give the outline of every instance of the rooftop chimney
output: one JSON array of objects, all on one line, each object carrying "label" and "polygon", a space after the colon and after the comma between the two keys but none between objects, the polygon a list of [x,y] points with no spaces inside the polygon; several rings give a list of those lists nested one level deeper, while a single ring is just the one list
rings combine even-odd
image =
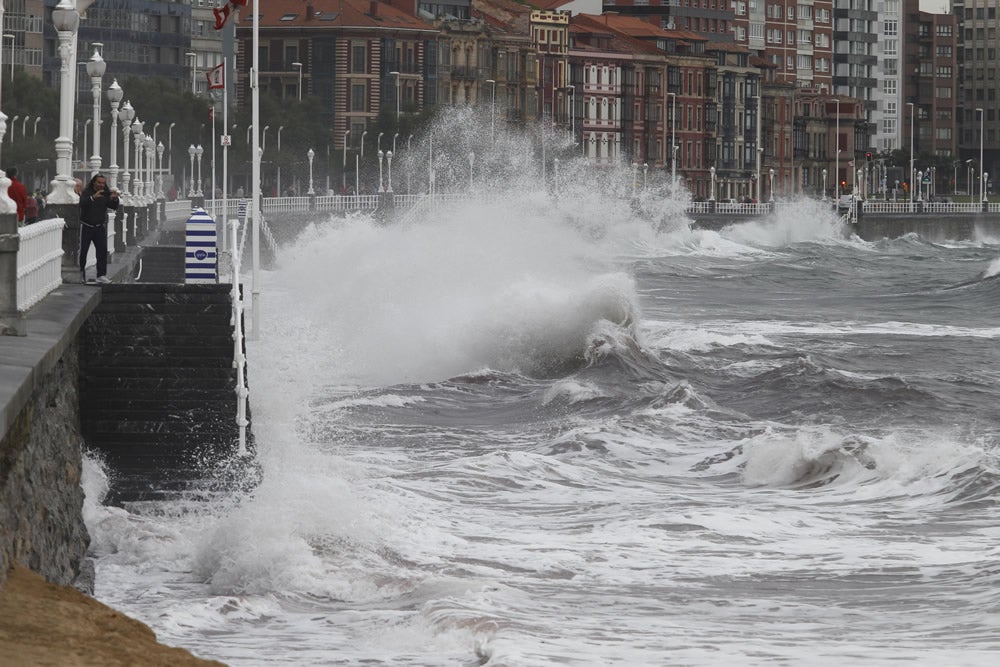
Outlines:
[{"label": "rooftop chimney", "polygon": [[312,21],[315,13],[314,7],[312,3],[308,3],[306,6],[306,14],[305,21]]},{"label": "rooftop chimney", "polygon": [[370,14],[373,18],[378,15],[378,2],[375,0],[371,0],[370,5]]}]

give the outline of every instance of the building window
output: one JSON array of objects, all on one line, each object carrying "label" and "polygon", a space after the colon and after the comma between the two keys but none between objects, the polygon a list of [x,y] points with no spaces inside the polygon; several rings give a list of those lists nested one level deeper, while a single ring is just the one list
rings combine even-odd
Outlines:
[{"label": "building window", "polygon": [[351,72],[360,74],[367,73],[366,62],[366,45],[353,45],[351,55]]},{"label": "building window", "polygon": [[366,111],[366,85],[362,83],[363,84],[353,84],[351,88],[351,112],[362,112]]},{"label": "building window", "polygon": [[945,99],[946,98],[952,98],[952,87],[936,87],[936,97]]},{"label": "building window", "polygon": [[[936,28],[936,32],[937,36],[942,37],[951,37],[953,30],[951,25],[938,25]],[[990,11],[995,11],[994,9]]]},{"label": "building window", "polygon": [[891,20],[885,20],[883,23],[883,34],[886,36],[898,36],[898,21],[894,19]]}]

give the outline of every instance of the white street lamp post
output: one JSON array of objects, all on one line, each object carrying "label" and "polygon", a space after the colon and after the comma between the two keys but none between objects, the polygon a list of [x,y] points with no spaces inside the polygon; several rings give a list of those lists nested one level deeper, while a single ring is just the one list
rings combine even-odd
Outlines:
[{"label": "white street lamp post", "polygon": [[307,194],[311,196],[315,195],[313,180],[313,162],[315,154],[313,149],[311,148],[307,151],[307,156],[309,164],[309,188]]},{"label": "white street lamp post", "polygon": [[346,164],[348,141],[348,137],[350,133],[350,129],[344,131],[343,148],[342,175],[342,192],[346,193]]},{"label": "white street lamp post", "polygon": [[87,65],[87,72],[91,79],[93,99],[93,123],[94,127],[93,142],[93,152],[88,163],[91,169],[91,176],[97,175],[102,165],[102,159],[100,155],[101,97],[101,82],[106,69],[106,63],[96,48]]},{"label": "white street lamp post", "polygon": [[276,186],[278,196],[281,196],[282,191],[281,186],[281,165],[280,161],[281,145],[281,133],[284,126],[279,126],[277,133],[277,151]]},{"label": "white street lamp post", "polygon": [[383,181],[383,177],[382,166],[384,155],[383,151],[380,148],[377,152],[377,155],[379,167],[379,185],[378,192],[384,192]]},{"label": "white street lamp post", "polygon": [[823,188],[821,197],[821,201],[826,201],[825,197],[825,193],[827,185],[827,169],[823,169],[822,172],[823,184]]},{"label": "white street lamp post", "polygon": [[167,170],[172,176],[172,132],[173,128],[176,124],[176,122],[172,122],[168,127],[168,138],[167,151],[168,163]]},{"label": "white street lamp post", "polygon": [[676,134],[676,93],[668,92],[668,95],[671,99],[671,177],[672,189],[676,189],[676,153],[677,149]]},{"label": "white street lamp post", "polygon": [[201,144],[196,145],[197,171],[197,182],[195,190],[196,192],[196,196],[203,197],[204,195],[202,184],[202,158],[204,150]]},{"label": "white street lamp post", "polygon": [[107,95],[111,108],[112,123],[110,135],[110,163],[109,168],[110,174],[110,184],[112,189],[116,189],[118,184],[117,181],[119,166],[117,163],[117,137],[119,113],[119,106],[123,96],[123,91],[115,78],[107,91]]},{"label": "white street lamp post", "polygon": [[914,199],[913,191],[914,189],[915,159],[914,152],[914,125],[915,107],[913,102],[908,102],[905,104],[909,107],[910,117],[910,134],[909,149],[910,155],[908,179],[910,183],[909,192],[909,200],[912,207]]},{"label": "white street lamp post", "polygon": [[152,203],[155,201],[157,194],[154,181],[154,166],[155,145],[151,135],[147,135],[145,139],[146,175],[146,183],[147,203]]},{"label": "white street lamp post", "polygon": [[836,104],[835,120],[836,118],[835,141],[835,171],[834,175],[835,181],[835,188],[834,205],[839,207],[840,193],[839,189],[840,185],[839,156],[841,151],[840,146],[839,124],[840,120],[840,103],[839,99],[833,99]]},{"label": "white street lamp post", "polygon": [[393,192],[392,188],[391,177],[391,164],[393,155],[393,151],[387,151],[387,183],[386,192],[391,193]]},{"label": "white street lamp post", "polygon": [[123,143],[123,156],[124,166],[122,176],[122,194],[126,196],[130,196],[129,187],[130,176],[129,172],[130,166],[130,155],[129,144],[131,133],[131,123],[135,115],[134,109],[127,99],[119,113],[119,118],[121,122],[121,127]]},{"label": "white street lamp post", "polygon": [[769,172],[769,203],[774,203],[774,176],[775,172],[773,168],[770,168],[768,174]]},{"label": "white street lamp post", "polygon": [[[762,117],[763,113],[762,104],[762,99],[760,95],[756,95],[755,98],[757,103],[756,108],[755,168],[755,201],[759,203],[762,199],[760,190],[761,186],[761,177],[762,157],[764,149],[762,145]],[[824,199],[825,197],[825,184],[824,186]]]},{"label": "white street lamp post", "polygon": [[360,184],[360,161],[364,153],[364,140],[368,130],[363,130],[360,143],[360,151],[358,156],[356,156],[356,184],[355,195],[361,195]]},{"label": "white street lamp post", "polygon": [[986,202],[985,191],[985,181],[986,175],[984,157],[984,108],[976,108],[976,111],[979,115],[980,121],[980,129],[979,133],[980,137],[980,143],[979,166],[982,176],[980,183],[980,203]]},{"label": "white street lamp post", "polygon": [[72,147],[73,110],[76,62],[76,36],[79,23],[80,14],[73,0],[61,0],[52,12],[52,20],[58,35],[58,48],[61,62],[60,69],[60,112],[59,135],[55,141],[56,163],[56,175],[51,184],[52,189],[47,199],[49,204],[77,204],[79,199],[74,190],[74,181],[72,175]]},{"label": "white street lamp post", "polygon": [[190,160],[190,172],[191,176],[189,184],[188,197],[193,198],[196,194],[194,180],[194,161],[196,153],[196,148],[192,143],[189,147],[188,152]]},{"label": "white street lamp post", "polygon": [[714,203],[715,199],[715,178],[716,170],[714,166],[711,166],[709,172],[710,170],[710,188],[709,201]]},{"label": "white street lamp post", "polygon": [[157,186],[156,193],[158,199],[164,199],[165,195],[163,189],[163,172],[162,159],[165,148],[162,142],[158,142],[156,146],[157,162],[157,175],[156,180]]},{"label": "white street lamp post", "polygon": [[133,190],[137,199],[136,204],[142,206],[144,193],[142,185],[142,175],[140,138],[142,134],[143,123],[136,117],[131,126],[133,142],[135,149],[134,161],[135,161],[132,177],[133,177]]}]

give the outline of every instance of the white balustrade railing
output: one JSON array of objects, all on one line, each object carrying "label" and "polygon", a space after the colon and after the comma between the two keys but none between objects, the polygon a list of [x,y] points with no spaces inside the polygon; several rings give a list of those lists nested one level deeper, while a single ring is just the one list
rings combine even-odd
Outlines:
[{"label": "white balustrade railing", "polygon": [[62,283],[62,258],[63,254],[62,241],[64,222],[61,218],[45,220],[18,228],[20,242],[17,259],[17,299],[18,309],[22,311],[30,308]]}]

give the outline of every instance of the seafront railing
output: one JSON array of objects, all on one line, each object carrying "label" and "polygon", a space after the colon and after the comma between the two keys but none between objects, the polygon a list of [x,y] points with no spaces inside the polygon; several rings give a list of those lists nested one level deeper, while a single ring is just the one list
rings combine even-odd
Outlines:
[{"label": "seafront railing", "polygon": [[17,306],[20,311],[29,309],[62,283],[61,267],[63,254],[62,239],[64,220],[60,218],[53,218],[18,228],[20,243],[17,256]]}]

